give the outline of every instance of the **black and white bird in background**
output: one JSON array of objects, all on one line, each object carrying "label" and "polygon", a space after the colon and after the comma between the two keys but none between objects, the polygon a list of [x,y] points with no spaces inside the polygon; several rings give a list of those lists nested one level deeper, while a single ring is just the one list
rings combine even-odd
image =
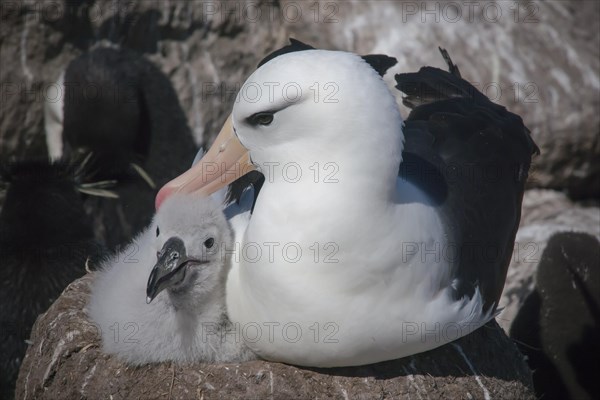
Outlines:
[{"label": "black and white bird in background", "polygon": [[110,249],[125,245],[150,222],[154,211],[153,200],[159,187],[183,171],[193,159],[197,149],[192,137],[185,115],[170,81],[154,64],[133,50],[111,47],[98,47],[81,55],[69,63],[57,82],[65,96],[56,101],[46,101],[44,109],[45,134],[50,159],[73,162],[90,157],[88,168],[90,179],[99,181],[112,180],[117,181],[112,189],[118,196],[118,200],[93,197],[86,200],[86,211],[94,221],[96,237]]}]

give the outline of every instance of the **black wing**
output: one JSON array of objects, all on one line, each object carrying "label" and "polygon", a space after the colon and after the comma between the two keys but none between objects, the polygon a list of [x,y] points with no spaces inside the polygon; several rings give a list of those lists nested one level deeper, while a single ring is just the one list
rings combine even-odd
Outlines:
[{"label": "black wing", "polygon": [[463,79],[445,51],[441,51],[452,72],[425,66],[416,73],[396,74],[397,88],[405,94],[403,103],[412,110],[405,122],[405,140],[404,161],[413,164],[402,166],[400,173],[424,189],[434,200],[444,221],[451,244],[442,254],[453,262],[456,281],[456,297],[471,296],[478,285],[485,302],[485,309],[496,306],[502,291],[520,219],[521,204],[532,155],[539,152],[521,118],[492,102],[469,83]]}]

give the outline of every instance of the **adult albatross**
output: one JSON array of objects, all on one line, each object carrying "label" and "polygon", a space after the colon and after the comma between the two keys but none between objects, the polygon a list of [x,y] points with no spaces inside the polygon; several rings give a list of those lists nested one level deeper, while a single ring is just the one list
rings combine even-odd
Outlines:
[{"label": "adult albatross", "polygon": [[538,151],[520,117],[493,103],[462,78],[447,56],[451,73],[426,66],[416,73],[396,75],[397,87],[407,95],[403,102],[413,109],[405,123],[374,59],[344,52],[317,50],[297,42],[269,56],[242,86],[232,112],[210,150],[194,167],[162,188],[156,199],[157,208],[173,192],[198,192],[209,195],[250,170],[259,170],[265,178],[247,225],[237,226],[232,268],[227,281],[227,310],[232,321],[238,323],[247,346],[266,359],[302,365],[325,367],[360,365],[402,357],[438,347],[478,328],[495,316],[520,217],[520,206],[532,154]]}]

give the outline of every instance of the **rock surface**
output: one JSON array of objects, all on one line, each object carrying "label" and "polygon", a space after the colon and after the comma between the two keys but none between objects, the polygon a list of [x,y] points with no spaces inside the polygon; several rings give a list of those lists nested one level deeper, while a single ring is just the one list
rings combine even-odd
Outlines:
[{"label": "rock surface", "polygon": [[85,309],[93,276],[89,274],[70,285],[48,311],[39,318],[34,326],[30,345],[17,382],[16,399],[55,399],[59,398],[102,399],[227,399],[231,398],[284,399],[314,399],[335,398],[368,399],[429,398],[433,399],[460,398],[528,399],[533,397],[530,371],[514,345],[494,322],[457,341],[432,351],[398,360],[362,367],[327,369],[300,368],[285,364],[257,361],[240,364],[203,364],[179,366],[168,363],[130,367],[101,352],[101,343],[96,327],[86,318]]},{"label": "rock surface", "polygon": [[210,142],[230,110],[238,88],[264,55],[285,43],[289,35],[318,47],[368,53],[386,53],[398,58],[399,64],[392,72],[416,70],[423,65],[445,67],[436,46],[446,47],[466,78],[494,100],[523,116],[543,154],[534,163],[531,186],[567,190],[572,198],[600,197],[600,164],[592,161],[600,156],[599,126],[600,86],[600,5],[597,1],[433,2],[336,2],[305,3],[289,0],[278,2],[199,2],[173,1],[115,2],[108,0],[94,0],[86,2],[50,2],[11,1],[3,3],[0,28],[0,56],[3,61],[0,77],[2,101],[0,105],[0,158],[46,154],[42,131],[42,99],[55,96],[51,86],[67,62],[99,41],[106,41],[139,51],[156,63],[172,81],[198,144]]}]

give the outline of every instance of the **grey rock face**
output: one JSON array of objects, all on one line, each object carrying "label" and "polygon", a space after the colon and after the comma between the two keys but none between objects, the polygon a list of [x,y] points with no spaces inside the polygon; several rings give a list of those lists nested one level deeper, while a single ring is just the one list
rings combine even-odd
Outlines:
[{"label": "grey rock face", "polygon": [[[521,355],[496,323],[490,323],[469,335],[432,351],[401,359],[362,367],[327,369],[300,368],[279,363],[256,361],[238,364],[195,364],[182,366],[169,363],[153,364],[136,367],[127,366],[113,357],[102,353],[98,328],[89,321],[84,310],[88,302],[93,275],[89,274],[70,285],[63,294],[35,324],[30,345],[17,382],[16,397],[20,399],[45,399],[68,398],[103,399],[109,397],[116,399],[179,399],[200,398],[209,399],[242,398],[304,399],[313,398],[391,399],[406,398],[458,398],[533,399],[531,375]],[[115,340],[134,339],[131,327],[115,326]]]}]

